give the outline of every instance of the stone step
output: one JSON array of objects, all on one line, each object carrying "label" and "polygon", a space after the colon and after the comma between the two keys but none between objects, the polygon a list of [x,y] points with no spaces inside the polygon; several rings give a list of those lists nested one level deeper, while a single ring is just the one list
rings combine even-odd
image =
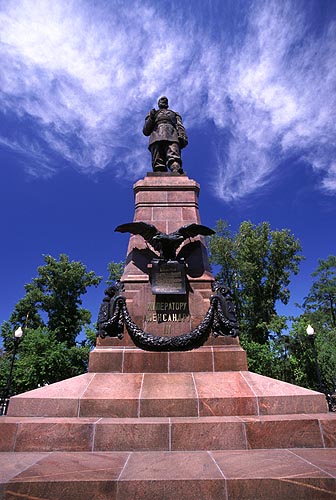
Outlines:
[{"label": "stone step", "polygon": [[145,372],[150,373],[197,372],[240,371],[247,371],[247,362],[246,353],[239,344],[233,345],[209,346],[198,348],[197,350],[185,352],[152,352],[146,351],[133,347],[117,347],[101,346],[97,347],[90,353],[89,366],[89,372],[94,372],[98,373],[107,372],[134,373],[141,373]]},{"label": "stone step", "polygon": [[30,452],[69,451],[183,451],[248,449],[313,448],[336,448],[336,414],[330,413],[323,414],[258,416],[250,417],[213,417],[187,418],[183,417],[141,418],[71,418],[1,417],[0,422],[0,451]]},{"label": "stone step", "polygon": [[336,491],[336,449],[294,449],[275,450],[250,450],[158,452],[100,452],[0,453],[0,497],[4,500],[24,499],[73,500],[93,499],[116,500],[174,500],[178,498],[185,500],[279,500],[327,500],[335,499]]},{"label": "stone step", "polygon": [[83,417],[195,417],[218,416],[267,415],[305,413],[322,413],[327,411],[326,400],[323,394],[246,371],[228,371],[230,372],[156,373],[89,373],[18,395],[10,399],[8,416]]}]

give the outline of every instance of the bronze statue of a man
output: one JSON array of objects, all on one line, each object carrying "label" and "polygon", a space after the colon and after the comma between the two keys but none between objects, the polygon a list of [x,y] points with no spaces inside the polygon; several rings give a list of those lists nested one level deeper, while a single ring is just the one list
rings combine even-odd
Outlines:
[{"label": "bronze statue of a man", "polygon": [[183,125],[181,116],[172,110],[168,109],[168,101],[167,97],[163,96],[158,101],[158,111],[154,108],[150,111],[146,117],[143,132],[145,136],[150,136],[149,141],[149,149],[152,155],[152,167],[154,172],[167,172],[169,167],[171,172],[183,174],[181,155],[181,149],[187,146],[188,142],[187,134]]}]

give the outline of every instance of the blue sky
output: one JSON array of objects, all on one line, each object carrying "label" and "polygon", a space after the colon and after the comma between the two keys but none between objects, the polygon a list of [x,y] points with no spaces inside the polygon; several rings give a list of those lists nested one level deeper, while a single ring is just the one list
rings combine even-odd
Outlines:
[{"label": "blue sky", "polygon": [[[292,298],[288,307],[278,309],[283,314],[295,313],[294,302],[301,302],[311,286],[310,274],[316,269],[319,260],[335,253],[336,136],[335,123],[336,101],[336,4],[334,0],[202,0],[186,1],[0,0],[0,94],[0,214],[1,248],[0,271],[1,292],[0,323],[8,318],[15,304],[24,294],[23,286],[35,276],[37,267],[43,263],[43,254],[67,253],[72,260],[81,260],[89,269],[107,278],[107,262],[124,260],[128,236],[113,232],[117,225],[132,220],[134,211],[132,185],[151,170],[146,138],[142,134],[144,117],[162,95],[168,95],[171,109],[181,112],[189,137],[189,145],[182,156],[187,175],[201,183],[200,207],[202,223],[212,227],[219,218],[227,219],[234,231],[244,219],[254,222],[269,221],[273,229],[289,228],[301,242],[306,259],[291,285]],[[92,311],[95,320],[104,289],[103,285],[84,296],[84,305]]]}]

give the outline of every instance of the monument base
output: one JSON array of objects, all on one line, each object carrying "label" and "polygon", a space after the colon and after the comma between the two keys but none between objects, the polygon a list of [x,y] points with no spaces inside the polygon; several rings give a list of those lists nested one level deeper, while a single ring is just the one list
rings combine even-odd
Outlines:
[{"label": "monument base", "polygon": [[[0,497],[5,500],[22,499],[74,500],[86,498],[101,498],[105,500],[156,499],[174,500],[178,495],[185,500],[296,499],[335,499],[336,477],[336,415],[327,412],[324,395],[246,371],[133,373],[128,373],[89,373],[10,398],[9,415],[0,419]],[[181,353],[186,364],[193,365],[187,359],[198,352]],[[158,367],[162,353],[146,353],[158,359],[152,363]]]},{"label": "monument base", "polygon": [[[0,499],[69,500],[97,499],[108,500],[263,500],[335,499],[336,481],[336,414],[328,414],[325,395],[249,372],[245,353],[236,337],[211,337],[201,348],[184,352],[150,352],[136,349],[126,332],[122,342],[115,338],[98,339],[96,348],[91,352],[88,373],[10,398],[8,416],[0,418]],[[207,260],[205,243],[201,236],[182,247],[179,256],[188,264],[186,294],[167,297],[153,293],[150,263],[158,257],[137,234],[130,238],[126,268],[123,277],[127,307],[134,322],[146,332],[164,336],[173,336],[188,333],[202,321],[208,309],[213,279]],[[153,174],[134,184],[136,207],[134,221],[143,221],[156,226],[159,231],[170,233],[185,225],[199,223],[197,183],[184,176]],[[162,292],[162,283],[157,279],[154,290]]]},{"label": "monument base", "polygon": [[0,499],[77,500],[99,498],[106,500],[155,499],[211,500],[320,499],[335,498],[336,474],[336,414],[328,413],[324,395],[313,391],[249,372],[238,367],[247,365],[245,354],[240,346],[233,344],[224,346],[209,346],[186,352],[147,352],[128,347],[98,347],[91,353],[89,373],[13,397],[9,403],[8,416],[0,418]]}]

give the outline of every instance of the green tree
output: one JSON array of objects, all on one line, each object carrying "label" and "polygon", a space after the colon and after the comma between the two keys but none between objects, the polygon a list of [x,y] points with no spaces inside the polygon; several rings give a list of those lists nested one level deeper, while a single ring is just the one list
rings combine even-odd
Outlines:
[{"label": "green tree", "polygon": [[216,226],[216,234],[209,238],[210,261],[216,268],[217,272],[216,279],[229,286],[233,294],[236,304],[241,333],[240,341],[246,351],[250,370],[271,377],[290,381],[293,377],[291,368],[295,363],[295,359],[289,349],[286,338],[282,333],[287,327],[287,317],[276,314],[276,306],[277,302],[287,303],[290,295],[288,287],[291,275],[298,273],[300,261],[304,258],[300,255],[301,246],[288,229],[277,231],[272,230],[267,222],[255,225],[248,221],[243,222],[235,235],[225,221],[219,220]]},{"label": "green tree", "polygon": [[216,234],[209,238],[210,262],[219,268],[216,278],[229,286],[234,294],[243,339],[261,344],[268,342],[274,333],[279,335],[286,325],[285,318],[278,315],[276,311],[276,305],[278,301],[287,304],[290,296],[289,286],[291,274],[298,274],[300,260],[304,258],[298,253],[302,250],[300,244],[288,229],[278,230],[271,230],[269,223],[265,222],[255,225],[248,221],[242,223],[237,234],[232,234],[226,222],[218,221],[216,228]]},{"label": "green tree", "polygon": [[312,342],[308,337],[306,330],[309,323],[313,326],[315,333],[314,341],[316,350],[317,361],[321,372],[322,382],[326,389],[330,392],[334,391],[336,387],[336,324],[335,320],[336,290],[336,256],[330,256],[325,260],[319,260],[319,264],[315,272],[312,273],[313,281],[311,288],[303,303],[303,314],[294,320],[290,334],[292,349],[296,356],[304,372],[304,385],[315,389],[320,387],[319,386]]},{"label": "green tree", "polygon": [[283,380],[301,386],[312,389],[316,389],[316,371],[312,345],[306,331],[308,324],[307,318],[303,315],[293,319],[288,335],[283,336],[280,341],[286,354],[283,356],[284,370],[284,375]]},{"label": "green tree", "polygon": [[[87,272],[85,266],[79,261],[70,261],[67,255],[61,254],[58,261],[50,255],[44,256],[45,265],[38,267],[37,271],[38,276],[25,286],[26,295],[16,305],[9,321],[12,326],[23,326],[34,329],[46,326],[55,336],[58,341],[65,342],[69,347],[75,345],[77,336],[85,325],[91,322],[91,312],[81,307],[82,302],[81,298],[86,292],[88,287],[98,285],[101,280],[93,271]],[[47,316],[46,322],[42,317]]]},{"label": "green tree", "polygon": [[56,337],[55,333],[46,329],[40,329],[34,330],[28,329],[25,333],[20,345],[19,355],[15,367],[14,384],[22,391],[30,390],[36,387],[36,385],[41,386],[78,375],[86,371],[89,351],[89,347],[85,345],[75,345],[70,347],[64,342],[59,342]]},{"label": "green tree", "polygon": [[[67,255],[61,254],[58,260],[50,256],[44,256],[45,264],[37,268],[37,277],[24,286],[26,295],[16,305],[8,321],[4,322],[1,328],[4,350],[0,360],[0,373],[6,373],[13,350],[13,332],[18,326],[22,326],[25,332],[19,348],[13,376],[13,382],[14,392],[20,392],[70,377],[85,372],[87,368],[88,356],[92,343],[91,336],[80,343],[76,341],[79,334],[83,329],[89,331],[88,327],[91,321],[91,312],[81,307],[82,297],[90,286],[98,286],[101,280],[93,271],[88,272],[82,262],[70,261]],[[5,381],[1,383],[0,390],[4,388]]]},{"label": "green tree", "polygon": [[113,284],[122,277],[123,272],[125,267],[125,262],[123,261],[117,262],[111,261],[113,262],[108,263],[108,270],[109,274],[108,278],[106,282],[109,285]]},{"label": "green tree", "polygon": [[316,278],[313,282],[312,286],[307,296],[304,301],[303,306],[306,314],[313,314],[314,320],[318,322],[319,326],[325,326],[329,328],[336,328],[336,256],[332,255],[325,260],[319,260],[319,264],[316,270],[312,273],[312,277]]},{"label": "green tree", "polygon": [[248,358],[248,366],[250,371],[274,378],[282,379],[281,366],[281,357],[276,349],[275,349],[272,341],[263,344],[241,337],[241,343],[245,350]]}]

